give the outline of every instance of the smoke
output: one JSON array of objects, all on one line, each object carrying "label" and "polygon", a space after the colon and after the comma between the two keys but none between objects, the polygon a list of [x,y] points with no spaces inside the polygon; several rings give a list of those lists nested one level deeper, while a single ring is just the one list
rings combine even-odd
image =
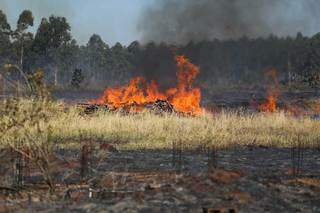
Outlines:
[{"label": "smoke", "polygon": [[218,39],[223,39],[238,38],[245,35],[249,37],[264,37],[273,34],[280,36],[296,35],[298,31],[306,35],[311,35],[320,31],[320,5],[318,0],[221,0],[163,0],[154,6],[146,9],[141,17],[138,28],[142,35],[144,42],[150,41],[176,43],[180,44],[188,42],[192,40],[195,41]]}]

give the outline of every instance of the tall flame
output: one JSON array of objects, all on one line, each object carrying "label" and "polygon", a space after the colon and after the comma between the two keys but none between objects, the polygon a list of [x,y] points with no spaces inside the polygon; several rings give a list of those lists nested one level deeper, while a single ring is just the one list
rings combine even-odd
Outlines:
[{"label": "tall flame", "polygon": [[268,87],[266,102],[258,106],[259,110],[265,112],[275,112],[277,109],[277,100],[279,96],[279,84],[277,80],[277,72],[275,69],[271,69],[266,72],[266,76],[272,79],[272,85]]},{"label": "tall flame", "polygon": [[193,64],[184,56],[180,55],[175,57],[177,68],[177,86],[169,89],[165,92],[160,91],[156,82],[152,80],[149,84],[143,77],[138,77],[132,78],[127,86],[112,88],[107,88],[104,92],[103,96],[97,100],[92,101],[98,104],[107,104],[117,109],[135,104],[137,105],[141,105],[157,101],[158,100],[165,100],[171,103],[174,107],[176,111],[193,115],[199,115],[203,111],[200,105],[201,97],[201,93],[200,88],[193,88],[193,81],[200,72],[199,68]]},{"label": "tall flame", "polygon": [[199,88],[192,88],[192,85],[195,78],[200,72],[199,68],[191,63],[188,59],[183,56],[176,56],[176,61],[178,69],[177,75],[178,83],[176,88],[172,88],[167,91],[167,94],[170,98],[172,104],[175,108],[178,111],[186,113],[199,114],[203,111],[200,106],[201,96],[201,92]]},{"label": "tall flame", "polygon": [[262,104],[258,107],[260,111],[265,112],[275,112],[277,108],[276,98],[273,94],[269,94],[267,97],[267,98],[266,102]]}]

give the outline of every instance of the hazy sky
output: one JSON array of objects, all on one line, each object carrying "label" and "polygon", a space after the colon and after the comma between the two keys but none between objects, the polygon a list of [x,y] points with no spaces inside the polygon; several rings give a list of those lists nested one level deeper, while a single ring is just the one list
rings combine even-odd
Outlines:
[{"label": "hazy sky", "polygon": [[320,31],[320,0],[205,0],[0,0],[0,9],[6,13],[11,25],[14,29],[19,15],[24,9],[29,9],[33,12],[35,19],[34,31],[36,30],[42,17],[48,17],[53,14],[66,17],[72,28],[72,35],[81,44],[85,44],[93,33],[99,34],[105,42],[111,45],[118,41],[126,45],[135,40],[146,41],[150,40],[174,42],[193,39],[198,40],[224,37],[219,35],[229,26],[233,29],[239,29],[239,34],[243,33],[253,35],[268,35],[272,33],[282,36],[293,35],[300,31],[309,36]]},{"label": "hazy sky", "polygon": [[141,36],[137,30],[137,23],[142,12],[145,8],[153,4],[155,0],[0,0],[0,9],[5,12],[12,27],[15,27],[19,14],[25,9],[29,9],[33,12],[35,19],[35,29],[37,28],[42,17],[47,17],[52,14],[66,17],[72,28],[72,33],[79,43],[86,43],[91,35],[95,33],[99,34],[108,44],[113,44],[118,41],[126,45],[135,40],[139,40]]}]

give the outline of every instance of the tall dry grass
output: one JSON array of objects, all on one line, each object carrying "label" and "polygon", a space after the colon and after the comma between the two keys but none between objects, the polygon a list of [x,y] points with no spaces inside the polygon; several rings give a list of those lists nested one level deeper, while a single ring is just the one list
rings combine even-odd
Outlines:
[{"label": "tall dry grass", "polygon": [[[243,112],[223,112],[215,115],[207,114],[197,117],[185,117],[177,115],[167,115],[161,116],[150,113],[144,113],[132,115],[122,115],[118,113],[102,112],[89,116],[81,114],[78,108],[70,107],[66,112],[59,103],[52,102],[46,111],[48,115],[49,119],[42,123],[42,129],[50,128],[50,137],[57,145],[66,146],[76,146],[79,142],[90,141],[112,143],[117,143],[119,149],[156,149],[171,148],[173,142],[180,142],[187,148],[195,148],[203,146],[214,145],[221,147],[229,147],[235,145],[261,145],[268,146],[289,147],[297,143],[298,137],[307,145],[312,146],[318,143],[320,139],[320,122],[306,117],[296,118],[283,113],[263,114],[250,114]],[[21,109],[17,113],[23,113],[27,110],[32,110],[33,100],[24,100],[20,105]],[[19,131],[15,131],[16,136],[10,135],[12,132],[4,133],[6,138],[14,139],[19,138]],[[34,127],[28,130],[31,135],[36,138],[40,137]],[[0,141],[4,146],[4,140]]]},{"label": "tall dry grass", "polygon": [[101,112],[93,116],[80,116],[76,109],[70,112],[62,115],[50,123],[53,127],[55,135],[62,141],[78,141],[93,140],[97,141],[119,143],[121,148],[171,148],[173,142],[180,142],[185,146],[191,148],[210,145],[215,145],[219,147],[226,147],[234,145],[259,145],[270,146],[289,147],[295,144],[299,137],[302,141],[311,146],[320,141],[320,121],[316,121],[309,118],[297,118],[289,116],[283,113],[265,114],[248,114],[241,112],[224,112],[214,115],[207,114],[197,117],[184,117],[176,115],[170,115],[160,116],[149,113],[144,113],[136,115],[129,115],[125,116],[118,114]]}]

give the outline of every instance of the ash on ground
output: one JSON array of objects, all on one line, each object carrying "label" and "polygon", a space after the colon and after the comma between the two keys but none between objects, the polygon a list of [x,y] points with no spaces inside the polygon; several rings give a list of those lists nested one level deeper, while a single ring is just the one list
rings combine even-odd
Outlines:
[{"label": "ash on ground", "polygon": [[[226,150],[214,150],[180,151],[179,149],[169,150],[120,151],[110,145],[106,145],[92,151],[84,163],[80,150],[56,150],[56,157],[52,161],[55,165],[53,172],[55,185],[55,191],[50,194],[44,184],[41,184],[41,174],[32,167],[24,178],[23,187],[18,191],[11,191],[3,186],[0,191],[0,206],[2,210],[9,211],[70,212],[98,212],[102,211],[119,212],[207,212],[215,210],[225,211],[250,212],[320,212],[320,151],[315,149],[293,149],[258,147],[236,147]],[[6,171],[3,166],[0,172],[4,173]],[[2,179],[7,175],[3,174]]]}]

